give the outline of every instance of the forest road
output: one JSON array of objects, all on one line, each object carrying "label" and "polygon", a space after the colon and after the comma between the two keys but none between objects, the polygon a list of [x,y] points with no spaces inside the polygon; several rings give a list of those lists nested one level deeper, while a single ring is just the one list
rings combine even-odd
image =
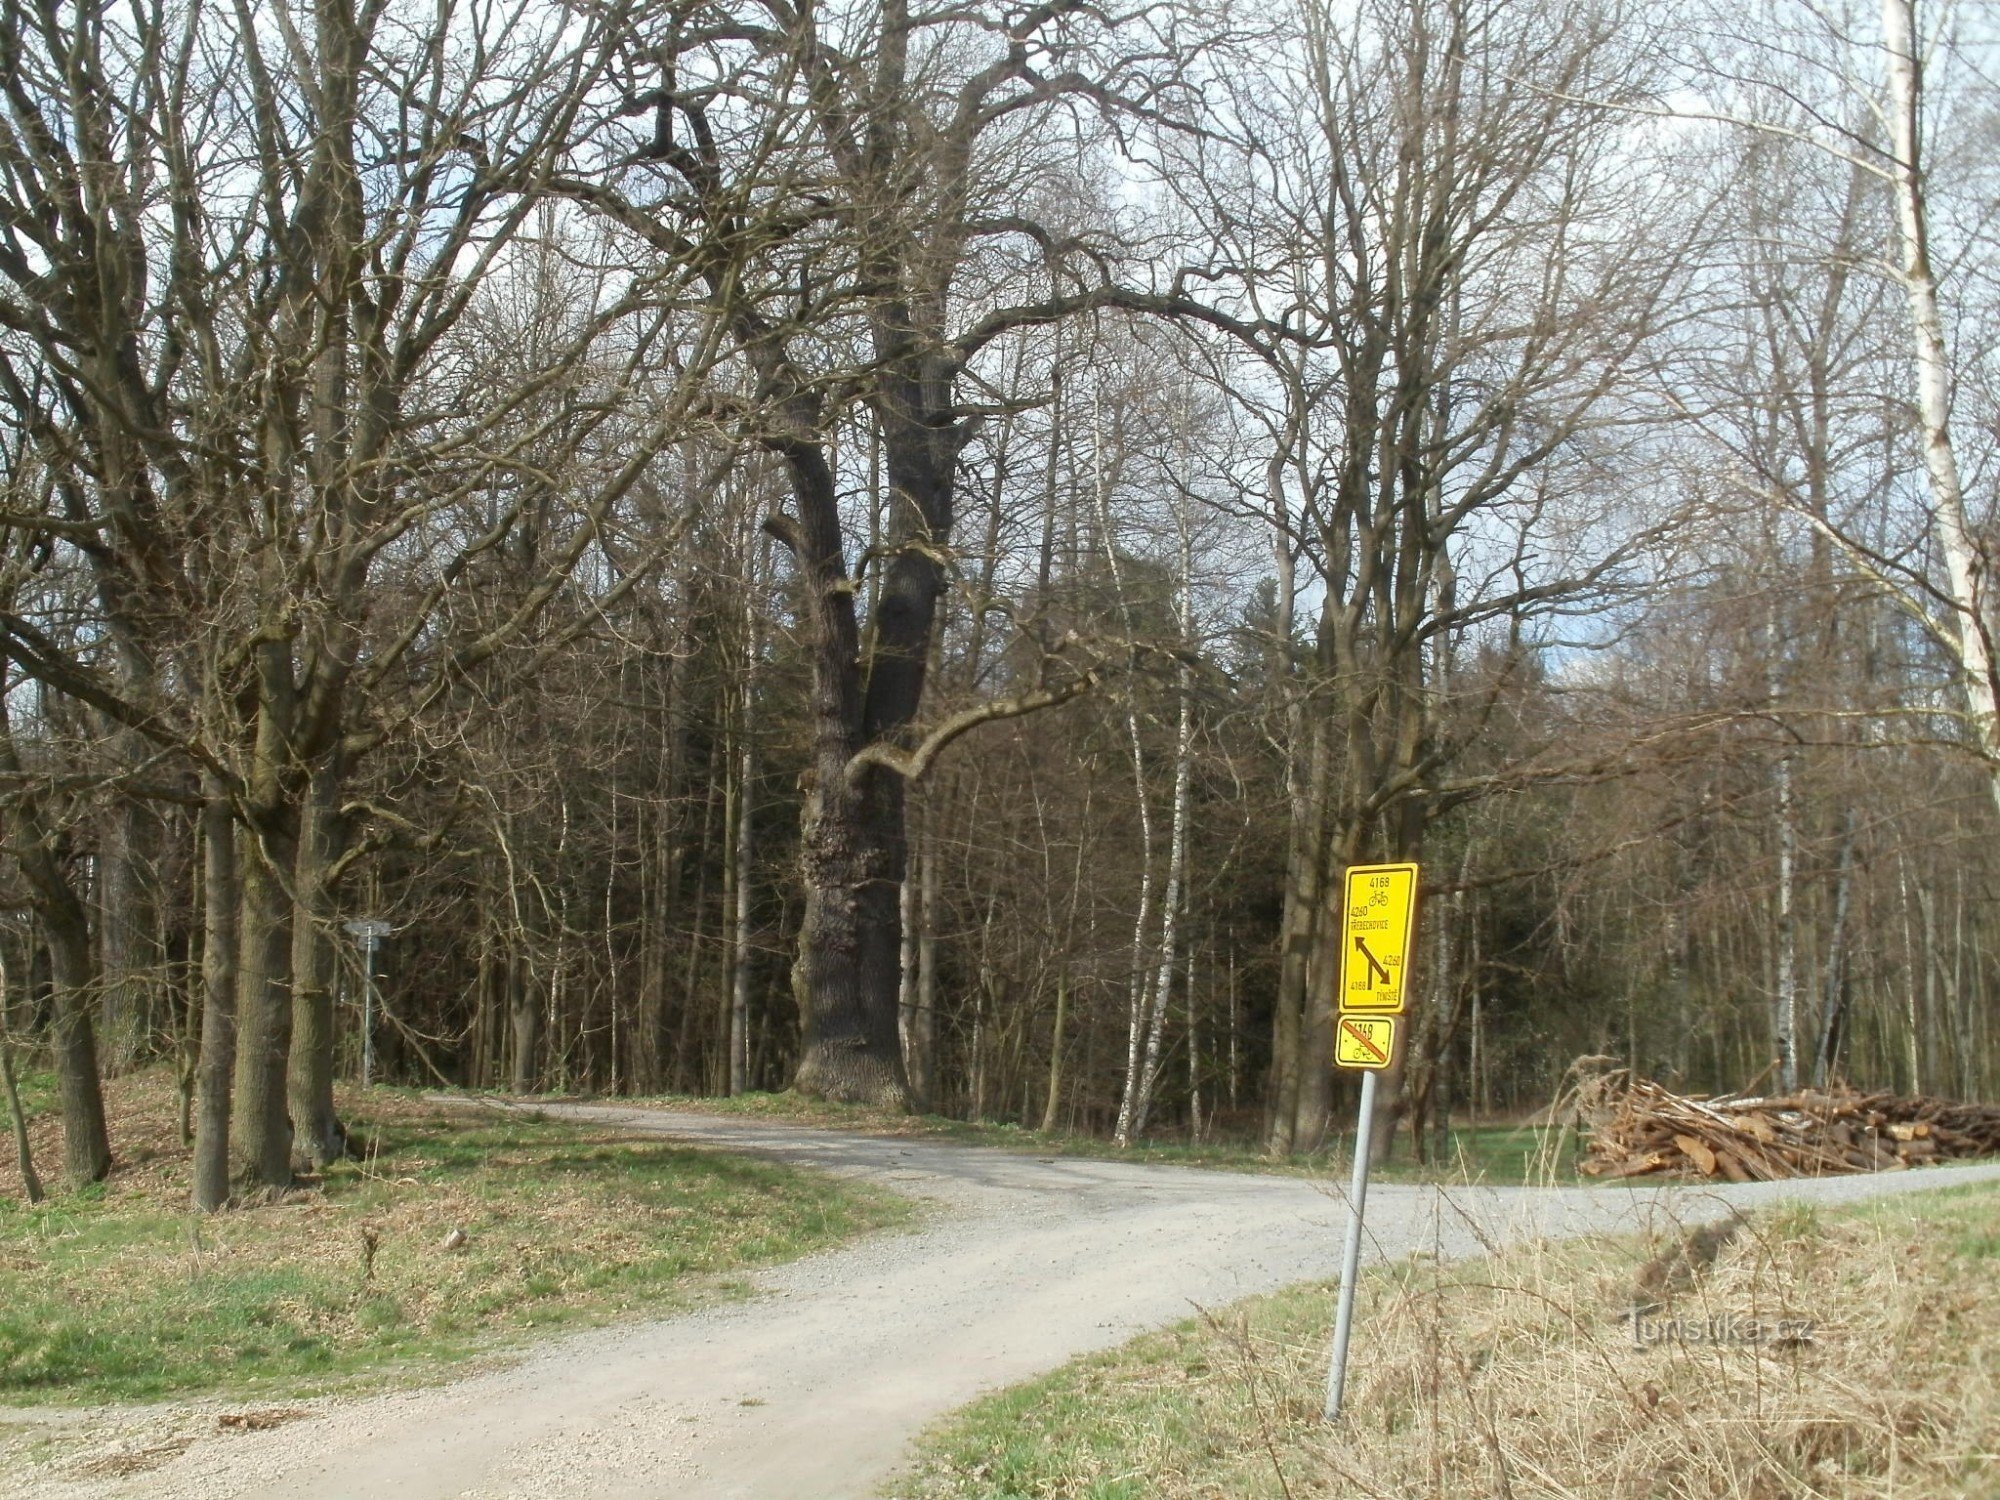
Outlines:
[{"label": "forest road", "polygon": [[[310,1403],[308,1417],[268,1431],[218,1432],[215,1401],[158,1408],[142,1422],[102,1415],[104,1446],[36,1478],[23,1496],[223,1500],[241,1497],[497,1500],[664,1497],[680,1500],[839,1500],[876,1494],[925,1423],[983,1393],[1206,1307],[1336,1271],[1344,1220],[1340,1196],[1309,1179],[1075,1158],[1044,1158],[934,1141],[872,1137],[776,1123],[627,1107],[543,1105],[548,1114],[775,1157],[880,1182],[939,1205],[913,1233],[889,1233],[755,1275],[756,1297],[675,1317],[558,1337],[516,1361],[442,1386]],[[1716,1189],[1372,1187],[1368,1204],[1369,1253],[1380,1258],[1432,1247],[1446,1256],[1476,1254],[1481,1243],[1641,1227],[1667,1216],[1687,1223],[1783,1197],[1832,1202],[2000,1177],[1996,1164]],[[105,1475],[120,1446],[165,1457],[123,1477]]]}]

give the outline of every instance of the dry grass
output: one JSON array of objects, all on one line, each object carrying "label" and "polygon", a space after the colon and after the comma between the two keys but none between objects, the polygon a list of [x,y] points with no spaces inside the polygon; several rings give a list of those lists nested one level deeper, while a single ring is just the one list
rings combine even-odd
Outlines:
[{"label": "dry grass", "polygon": [[[1323,1288],[1260,1299],[1088,1361],[972,1408],[929,1441],[926,1463],[899,1493],[928,1497],[1146,1497],[1159,1500],[1321,1496],[1758,1500],[1809,1496],[1957,1500],[2000,1492],[2000,1189],[1959,1190],[1840,1214],[1787,1210],[1754,1221],[1696,1284],[1637,1328],[1627,1317],[1636,1270],[1659,1246],[1629,1241],[1537,1246],[1466,1264],[1415,1261],[1378,1269],[1364,1284],[1345,1420],[1333,1429],[1320,1422],[1331,1299]],[[1740,1343],[1664,1338],[1664,1318],[1747,1336]],[[1778,1323],[1811,1320],[1809,1338]]]},{"label": "dry grass", "polygon": [[[189,1157],[179,1141],[171,1079],[153,1072],[115,1082],[110,1100],[119,1166],[107,1183],[30,1207],[9,1196],[11,1172],[0,1180],[0,1400],[125,1398],[204,1390],[291,1392],[318,1389],[392,1366],[421,1373],[535,1329],[671,1308],[738,1289],[741,1273],[909,1217],[907,1201],[883,1191],[792,1168],[590,1128],[444,1106],[381,1090],[342,1102],[369,1154],[269,1203],[200,1219],[187,1213]],[[45,1161],[57,1161],[53,1122],[40,1119],[32,1131]]]}]

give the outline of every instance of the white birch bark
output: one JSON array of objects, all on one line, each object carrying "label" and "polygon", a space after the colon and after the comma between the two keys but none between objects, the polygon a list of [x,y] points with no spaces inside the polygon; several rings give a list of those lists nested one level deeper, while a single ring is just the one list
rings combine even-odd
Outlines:
[{"label": "white birch bark", "polygon": [[1143,751],[1136,709],[1127,709],[1127,725],[1131,749],[1141,840],[1142,869],[1138,905],[1134,926],[1128,1005],[1127,1056],[1118,1118],[1113,1139],[1121,1147],[1129,1145],[1142,1071],[1142,1042],[1146,1031],[1147,973],[1145,943],[1151,916],[1153,837],[1149,801],[1145,784]]},{"label": "white birch bark", "polygon": [[[1135,917],[1128,1001],[1127,1054],[1114,1140],[1119,1147],[1129,1146],[1142,1073],[1142,1044],[1146,1031],[1147,979],[1146,938],[1151,918],[1153,835],[1150,804],[1145,781],[1144,751],[1136,705],[1128,701],[1126,720],[1133,770],[1141,844],[1142,868],[1137,912]],[[1129,635],[1132,627],[1109,505],[1110,480],[1104,463],[1102,418],[1093,412],[1093,462],[1095,466],[1095,496],[1103,546],[1117,604]]]},{"label": "white birch bark", "polygon": [[[1120,1122],[1133,1135],[1144,1131],[1159,1073],[1164,1024],[1169,1007],[1177,956],[1185,879],[1193,735],[1191,680],[1185,663],[1176,672],[1180,699],[1175,754],[1175,769],[1168,870],[1162,901],[1161,940],[1138,1097],[1130,1120]],[[1187,554],[1183,548],[1184,580]]]},{"label": "white birch bark", "polygon": [[1922,79],[1915,38],[1915,0],[1882,0],[1882,26],[1888,89],[1891,175],[1902,248],[1901,276],[1910,314],[1923,454],[1931,495],[1934,532],[1946,567],[1953,639],[1974,742],[1987,761],[1989,792],[2000,807],[2000,682],[1995,679],[1986,560],[1969,523],[1958,465],[1950,434],[1951,369],[1935,272],[1931,261],[1921,136]]},{"label": "white birch bark", "polygon": [[[1794,790],[1793,757],[1787,752],[1778,755],[1773,770],[1775,801],[1774,813],[1778,863],[1776,900],[1775,971],[1771,1029],[1784,1093],[1794,1093],[1799,1084],[1796,883],[1799,836]],[[1780,695],[1778,667],[1779,624],[1775,590],[1767,611],[1766,682],[1767,699],[1775,715]],[[1769,555],[1774,565],[1778,555],[1773,537]]]},{"label": "white birch bark", "polygon": [[1192,601],[1192,517],[1185,496],[1177,507],[1179,550],[1175,611],[1184,654],[1175,675],[1178,700],[1173,793],[1167,876],[1162,900],[1161,937],[1146,1033],[1145,1054],[1134,1101],[1130,1088],[1121,1110],[1119,1145],[1128,1144],[1131,1137],[1144,1131],[1158,1079],[1165,1020],[1170,1006],[1180,932],[1187,850],[1193,730],[1192,677],[1186,660],[1194,641]]},{"label": "white birch bark", "polygon": [[1778,858],[1776,986],[1774,1025],[1783,1090],[1787,1093],[1797,1092],[1799,1085],[1796,871],[1798,856],[1798,832],[1793,783],[1793,762],[1789,755],[1779,757],[1774,773],[1776,782]]}]

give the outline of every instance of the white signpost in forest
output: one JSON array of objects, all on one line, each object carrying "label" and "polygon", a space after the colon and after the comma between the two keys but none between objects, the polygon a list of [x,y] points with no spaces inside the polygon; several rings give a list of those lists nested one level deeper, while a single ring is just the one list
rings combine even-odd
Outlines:
[{"label": "white signpost in forest", "polygon": [[361,1083],[365,1088],[371,1083],[374,1058],[373,1032],[375,955],[379,941],[392,933],[391,923],[378,919],[356,919],[343,923],[344,930],[361,941],[363,957],[363,1003]]},{"label": "white signpost in forest", "polygon": [[1341,966],[1335,1040],[1335,1064],[1363,1072],[1350,1191],[1350,1206],[1324,1412],[1329,1423],[1340,1417],[1363,1229],[1377,1073],[1391,1065],[1407,997],[1407,960],[1413,944],[1418,865],[1405,863],[1349,867],[1346,873],[1342,911]]}]

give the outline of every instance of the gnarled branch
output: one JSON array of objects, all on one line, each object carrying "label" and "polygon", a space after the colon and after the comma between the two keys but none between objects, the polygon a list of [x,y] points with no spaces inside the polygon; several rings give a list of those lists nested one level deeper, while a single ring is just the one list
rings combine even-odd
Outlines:
[{"label": "gnarled branch", "polygon": [[1072,680],[1053,687],[1040,687],[1014,696],[985,702],[953,714],[933,728],[913,751],[905,752],[881,743],[866,746],[848,761],[845,774],[852,785],[869,766],[879,766],[894,772],[910,783],[921,779],[950,744],[973,729],[990,722],[1021,717],[1069,701],[1095,686],[1100,676],[1094,666]]}]

